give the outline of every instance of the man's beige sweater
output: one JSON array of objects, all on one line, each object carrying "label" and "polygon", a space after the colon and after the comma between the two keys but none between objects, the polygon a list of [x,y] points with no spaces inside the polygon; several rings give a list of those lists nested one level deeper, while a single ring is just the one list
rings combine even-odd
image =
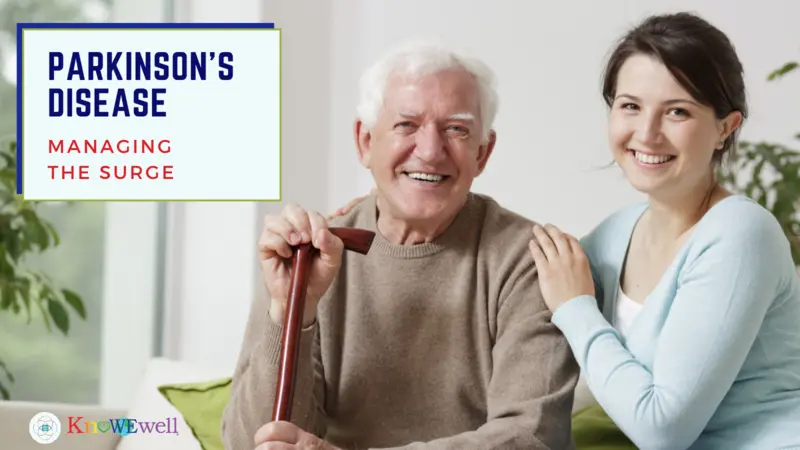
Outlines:
[{"label": "man's beige sweater", "polygon": [[[533,223],[505,209],[488,197],[472,194],[454,222],[435,242],[409,246],[392,244],[378,233],[368,256],[346,252],[340,272],[319,304],[317,322],[302,333],[292,422],[343,449],[571,449],[570,426],[572,401],[579,370],[565,339],[553,324],[540,292],[533,260],[527,247]],[[282,328],[268,317],[269,300],[261,300],[253,303],[232,385],[231,400],[225,411],[222,430],[224,442],[228,450],[252,450],[255,431],[271,420]],[[359,227],[376,231],[376,199],[370,196],[345,216],[336,218],[331,225]]]}]

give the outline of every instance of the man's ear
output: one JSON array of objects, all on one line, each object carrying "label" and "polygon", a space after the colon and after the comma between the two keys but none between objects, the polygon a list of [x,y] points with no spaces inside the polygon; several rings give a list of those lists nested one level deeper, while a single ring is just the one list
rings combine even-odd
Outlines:
[{"label": "man's ear", "polygon": [[490,130],[488,140],[479,147],[478,156],[478,175],[482,174],[491,155],[495,146],[497,137],[495,130]]},{"label": "man's ear", "polygon": [[364,124],[360,119],[356,119],[354,126],[354,136],[359,160],[364,167],[368,169],[370,168],[371,153],[371,134]]}]

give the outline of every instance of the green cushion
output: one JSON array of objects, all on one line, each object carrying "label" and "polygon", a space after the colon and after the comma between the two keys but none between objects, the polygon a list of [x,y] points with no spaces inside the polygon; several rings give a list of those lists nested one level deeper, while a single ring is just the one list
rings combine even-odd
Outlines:
[{"label": "green cushion", "polygon": [[182,414],[183,418],[203,450],[224,450],[221,438],[221,423],[224,410],[229,401],[231,383],[232,379],[229,377],[200,383],[187,383],[162,385],[158,387],[159,392]]},{"label": "green cushion", "polygon": [[603,409],[598,405],[593,405],[580,410],[573,414],[572,421],[572,432],[577,450],[636,450],[637,448],[607,415]]}]

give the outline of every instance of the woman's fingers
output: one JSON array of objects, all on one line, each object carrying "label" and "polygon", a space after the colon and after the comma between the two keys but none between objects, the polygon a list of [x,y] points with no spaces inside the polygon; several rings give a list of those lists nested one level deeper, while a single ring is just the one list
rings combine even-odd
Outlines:
[{"label": "woman's fingers", "polygon": [[543,252],[539,245],[535,240],[531,240],[528,245],[531,253],[533,257],[536,267],[540,272],[546,268],[548,261],[546,256]]},{"label": "woman's fingers", "polygon": [[575,237],[566,233],[565,236],[569,244],[570,250],[573,256],[577,258],[585,257],[585,253],[581,245],[579,240]]},{"label": "woman's fingers", "polygon": [[535,239],[543,253],[546,257],[548,261],[552,261],[558,257],[558,250],[552,239],[544,228],[537,224],[533,226],[533,231]]},{"label": "woman's fingers", "polygon": [[572,255],[572,251],[570,247],[570,244],[567,238],[563,232],[555,226],[551,224],[546,224],[544,228],[548,235],[551,239],[555,246],[560,256],[564,257],[568,257]]}]

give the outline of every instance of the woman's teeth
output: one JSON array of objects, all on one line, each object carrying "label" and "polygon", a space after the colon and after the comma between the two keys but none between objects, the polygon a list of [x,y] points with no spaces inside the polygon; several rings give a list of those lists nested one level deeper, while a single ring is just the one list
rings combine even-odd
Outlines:
[{"label": "woman's teeth", "polygon": [[675,158],[671,155],[650,155],[635,151],[634,152],[635,158],[639,161],[646,164],[662,164]]},{"label": "woman's teeth", "polygon": [[443,175],[414,172],[410,172],[406,174],[411,178],[422,181],[433,182],[438,182],[444,179]]}]

